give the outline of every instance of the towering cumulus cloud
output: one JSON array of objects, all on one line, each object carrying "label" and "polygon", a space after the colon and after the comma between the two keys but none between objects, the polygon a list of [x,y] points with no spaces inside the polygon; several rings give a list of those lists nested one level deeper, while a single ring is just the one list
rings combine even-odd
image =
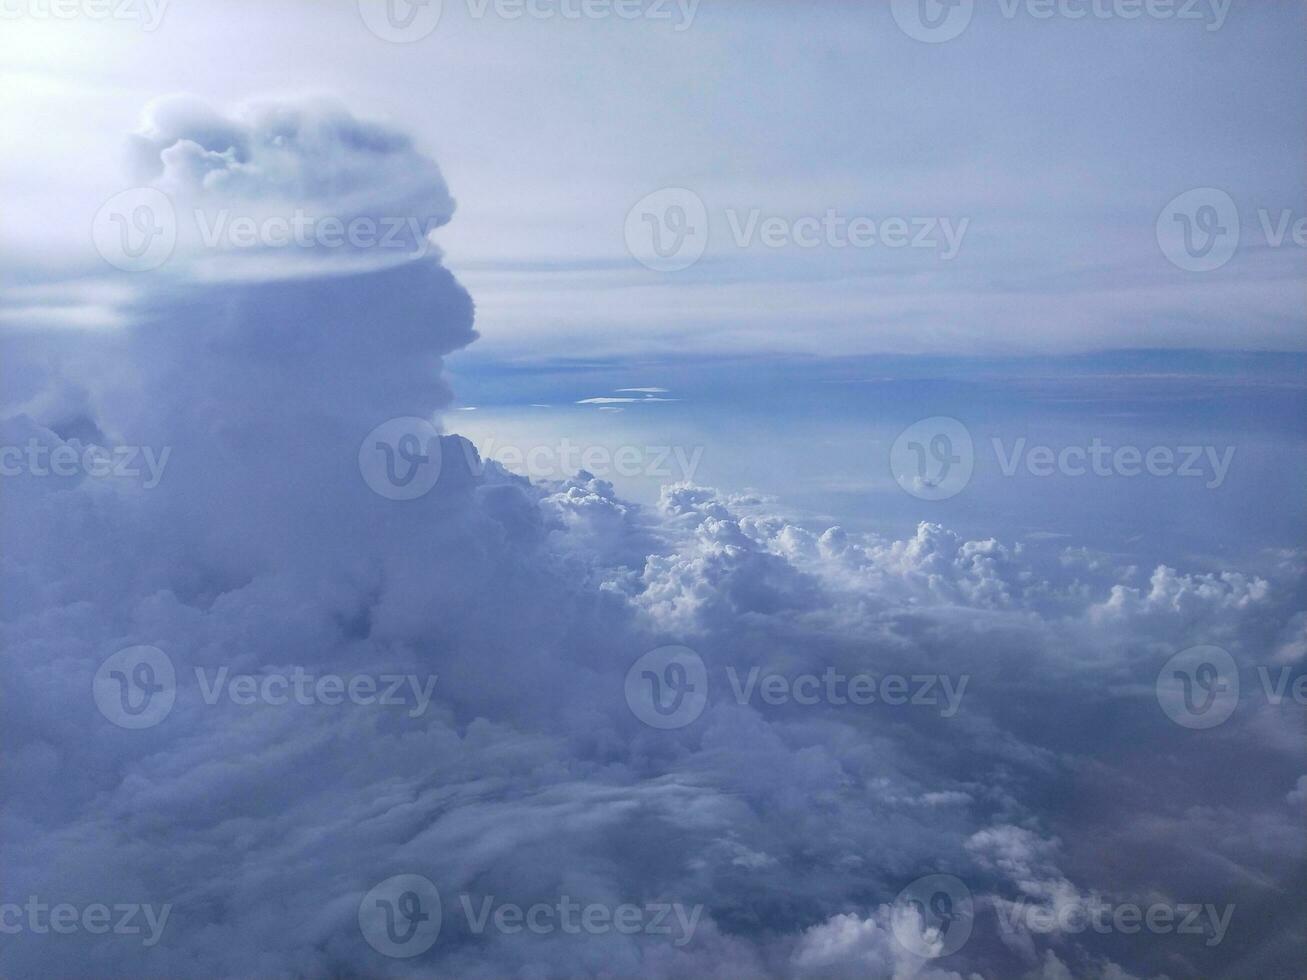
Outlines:
[{"label": "towering cumulus cloud", "polygon": [[[349,226],[371,220],[377,227],[378,244],[390,225],[401,243],[413,248],[424,235],[449,222],[455,208],[437,164],[414,148],[407,135],[387,127],[360,121],[328,99],[297,104],[266,103],[249,105],[230,117],[197,100],[174,95],[149,105],[139,130],[129,136],[129,164],[136,177],[181,197],[185,203],[225,208],[264,218],[301,211],[308,220],[330,216]],[[220,222],[211,217],[194,231],[218,232]],[[342,232],[343,246],[360,246]],[[319,232],[317,246],[330,247]],[[398,247],[393,240],[380,248]]]},{"label": "towering cumulus cloud", "polygon": [[[1160,709],[1153,684],[1169,655],[1197,643],[1219,644],[1241,665],[1302,660],[1302,553],[1285,551],[1225,574],[1125,569],[1077,548],[1043,568],[1006,541],[970,540],[931,522],[902,542],[806,529],[771,513],[765,500],[679,484],[642,509],[585,472],[551,484],[513,477],[456,435],[390,444],[374,433],[393,419],[436,432],[449,395],[441,358],[474,340],[472,299],[443,266],[429,237],[454,208],[438,168],[401,134],[326,104],[270,104],[229,114],[185,99],[156,103],[130,144],[134,174],[175,207],[177,250],[159,269],[121,275],[120,329],[15,335],[4,432],[19,473],[6,477],[0,732],[5,756],[0,971],[7,976],[200,977],[1133,977],[1277,974],[1305,938],[1289,901],[1300,862],[1303,795],[1290,703],[1250,698],[1212,734],[1177,724]],[[378,492],[365,459],[385,449],[440,465],[429,493]],[[1170,907],[1174,927],[1146,936],[1093,925],[1130,908]],[[1236,774],[1228,762],[1253,755],[1260,766]],[[379,244],[382,227],[398,228],[393,253]]]}]

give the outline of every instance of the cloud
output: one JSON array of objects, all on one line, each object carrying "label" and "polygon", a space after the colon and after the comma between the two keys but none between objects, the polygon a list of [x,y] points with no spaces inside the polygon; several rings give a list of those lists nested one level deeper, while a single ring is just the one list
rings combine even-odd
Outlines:
[{"label": "cloud", "polygon": [[892,913],[888,906],[881,906],[872,917],[860,918],[851,914],[841,914],[805,932],[794,953],[793,962],[797,976],[831,978],[885,977],[894,980],[964,980],[963,975],[949,970],[934,969],[904,949],[895,941],[889,920]]},{"label": "cloud", "polygon": [[[210,218],[202,227],[216,233],[222,220],[250,218],[265,224],[274,217],[292,218],[298,213],[306,219],[305,239],[319,252],[328,249],[325,222],[340,222],[342,247],[367,248],[344,230],[371,221],[377,250],[388,248],[411,254],[421,248],[427,234],[450,221],[455,207],[437,163],[417,150],[406,133],[384,125],[357,119],[338,103],[326,99],[246,104],[227,114],[186,95],[158,99],[147,108],[140,129],[129,137],[128,158],[135,177],[173,195],[183,205],[197,205]],[[191,230],[183,213],[182,229]]]},{"label": "cloud", "polygon": [[1299,777],[1295,789],[1288,794],[1287,799],[1290,804],[1300,807],[1307,806],[1307,775]]},{"label": "cloud", "polygon": [[588,405],[639,404],[653,402],[662,402],[675,401],[679,399],[672,399],[648,396],[642,398],[611,396],[599,396],[578,400],[575,404]]},{"label": "cloud", "polygon": [[[12,344],[5,445],[171,451],[158,484],[85,472],[6,476],[0,729],[9,775],[0,832],[10,842],[0,902],[171,904],[161,942],[148,948],[129,935],[19,931],[0,947],[5,975],[153,976],[337,976],[998,977],[1106,961],[1103,976],[1152,975],[1164,959],[1179,976],[1232,974],[1233,951],[1083,935],[1008,945],[985,915],[965,948],[940,961],[915,960],[894,939],[895,895],[923,874],[958,875],[986,910],[1023,896],[1050,902],[1107,891],[1220,897],[1239,889],[1241,918],[1285,905],[1296,823],[1283,802],[1302,760],[1264,736],[1257,713],[1238,713],[1209,740],[1174,725],[1159,710],[1150,688],[1167,655],[1199,633],[1220,638],[1249,666],[1296,635],[1297,566],[1278,560],[1222,571],[1155,568],[1146,588],[1114,587],[1111,569],[1035,562],[1020,545],[926,521],[904,540],[795,523],[763,499],[680,483],[643,508],[589,473],[536,484],[509,474],[452,432],[425,447],[441,460],[440,480],[421,498],[397,501],[372,491],[358,465],[365,437],[391,418],[438,421],[452,401],[441,359],[475,339],[473,300],[433,254],[381,267],[218,281],[189,273],[153,279],[122,306],[125,326],[96,335],[39,332]],[[154,106],[136,147],[152,179],[214,206],[328,201],[355,215],[397,207],[437,220],[450,214],[444,184],[400,136],[332,109],[272,105],[227,115],[185,101]],[[786,679],[846,675],[969,678],[959,710],[948,718],[927,703],[776,703],[739,696],[729,679],[757,669]],[[655,932],[478,929],[466,908],[556,905],[566,898],[610,908],[663,903],[701,912],[686,943]],[[429,707],[204,697],[222,671],[261,683],[299,669],[311,675],[435,677]],[[414,960],[386,959],[357,925],[360,902],[383,878],[420,873],[440,888],[444,915],[439,939]],[[105,657],[138,644],[163,650],[177,673],[176,702],[160,724],[134,731],[109,722],[91,695]],[[626,700],[627,672],[643,653],[669,645],[685,645],[703,659],[707,689],[700,717],[680,729],[645,725]],[[1216,793],[1228,771],[1210,753],[1261,753],[1238,795]],[[1270,954],[1292,963],[1293,931]]]}]

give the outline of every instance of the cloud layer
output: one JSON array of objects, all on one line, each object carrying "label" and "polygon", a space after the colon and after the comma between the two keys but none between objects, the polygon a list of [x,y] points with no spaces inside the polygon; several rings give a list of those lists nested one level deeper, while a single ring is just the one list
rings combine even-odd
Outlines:
[{"label": "cloud layer", "polygon": [[[0,947],[7,975],[195,976],[726,977],[1169,977],[1276,975],[1302,951],[1302,762],[1295,706],[1248,693],[1226,724],[1205,733],[1174,724],[1159,707],[1153,684],[1170,655],[1196,644],[1220,645],[1252,679],[1256,666],[1301,662],[1303,554],[1286,551],[1220,574],[1164,566],[1142,573],[1074,549],[1046,568],[1009,541],[969,539],[930,521],[901,541],[796,523],[764,499],[684,484],[667,487],[657,508],[637,507],[591,474],[533,484],[481,459],[457,434],[439,437],[440,479],[424,497],[395,501],[372,491],[358,466],[369,432],[394,417],[429,420],[450,402],[440,359],[474,339],[472,299],[432,254],[382,268],[217,281],[185,265],[136,289],[125,329],[91,336],[33,334],[12,342],[5,445],[46,447],[171,450],[158,481],[27,471],[6,482],[1,735],[6,747],[3,902],[171,905],[157,944],[133,935],[17,930]],[[346,214],[448,220],[453,206],[436,167],[399,135],[335,111],[276,104],[230,116],[189,102],[161,102],[133,143],[136,159],[157,185],[213,203],[331,204]],[[429,706],[205,698],[207,685],[225,675],[436,676]],[[1197,935],[1038,931],[1010,910],[1190,903],[1236,906],[1218,946]],[[412,960],[383,956],[359,926],[359,905],[380,881],[420,874],[438,886],[444,910],[438,939]],[[139,644],[162,650],[177,673],[175,704],[159,724],[134,730],[111,723],[91,695],[105,658]],[[627,697],[628,670],[644,654],[675,644],[704,663],[701,713],[679,728],[647,725]],[[467,910],[563,903],[677,907],[682,932],[481,928]],[[904,941],[903,888],[936,873],[956,876],[974,897],[973,933],[963,947],[935,960]],[[873,701],[848,697],[856,676],[868,677]],[[785,678],[788,698],[747,680]],[[799,697],[804,677],[818,677],[816,702]]]}]

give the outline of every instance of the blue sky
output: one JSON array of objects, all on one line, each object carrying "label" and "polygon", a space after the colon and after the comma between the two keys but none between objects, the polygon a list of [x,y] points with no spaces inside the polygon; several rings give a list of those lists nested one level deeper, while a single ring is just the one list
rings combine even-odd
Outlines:
[{"label": "blue sky", "polygon": [[1231,0],[895,0],[885,4],[630,0],[227,2],[8,0],[0,33],[0,95],[11,149],[0,162],[0,343],[3,347],[0,718],[0,971],[7,976],[651,977],[1136,980],[1294,975],[1303,960],[1307,659],[1303,250],[1307,245],[1303,4]]}]

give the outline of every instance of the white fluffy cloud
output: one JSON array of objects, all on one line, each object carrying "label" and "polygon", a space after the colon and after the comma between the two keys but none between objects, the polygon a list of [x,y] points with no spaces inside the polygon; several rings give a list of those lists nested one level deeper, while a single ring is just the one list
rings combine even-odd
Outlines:
[{"label": "white fluffy cloud", "polygon": [[370,257],[378,264],[398,262],[429,249],[428,235],[451,220],[455,206],[438,166],[400,130],[355,118],[341,105],[325,99],[248,104],[226,114],[200,100],[172,95],[149,105],[139,130],[130,137],[128,158],[135,178],[170,195],[175,205],[178,237],[193,262],[207,250],[229,258],[244,251],[266,259],[269,251],[303,259],[339,256]]}]

